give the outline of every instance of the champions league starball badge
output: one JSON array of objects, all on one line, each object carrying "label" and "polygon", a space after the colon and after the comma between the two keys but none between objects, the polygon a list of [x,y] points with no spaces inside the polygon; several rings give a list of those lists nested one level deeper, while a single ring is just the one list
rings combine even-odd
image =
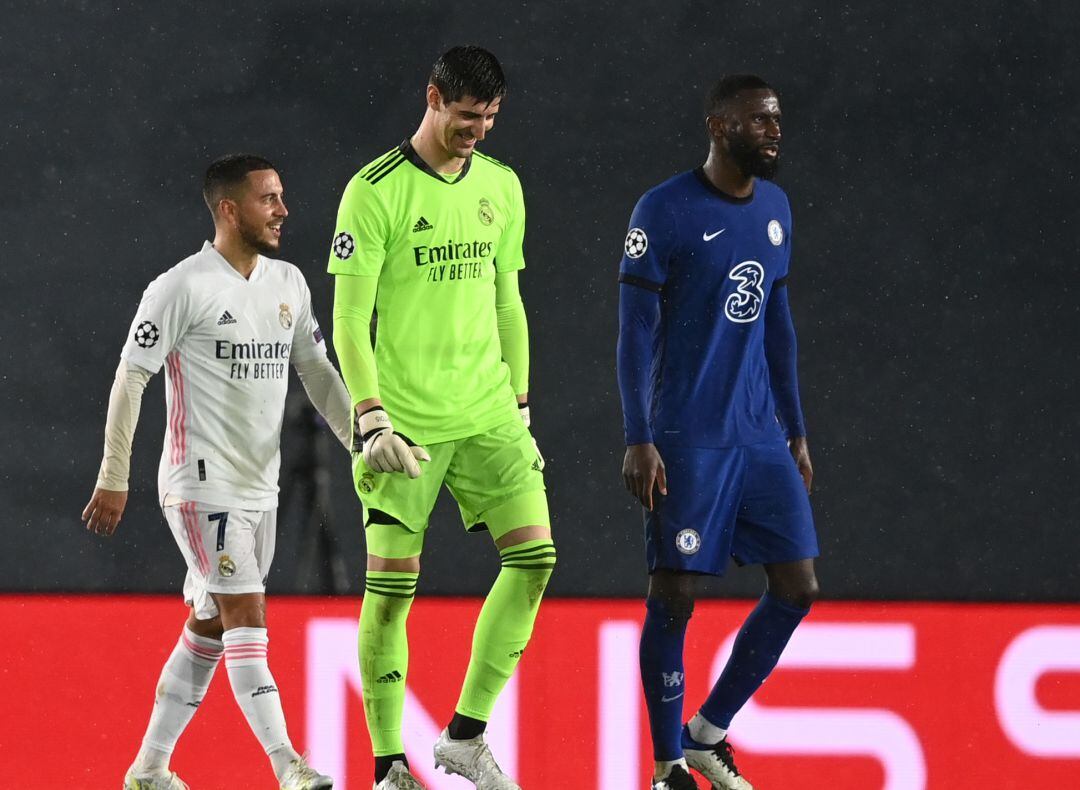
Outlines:
[{"label": "champions league starball badge", "polygon": [[293,323],[293,319],[289,305],[281,302],[279,310],[279,321],[284,329],[290,329]]},{"label": "champions league starball badge", "polygon": [[769,222],[767,230],[769,240],[774,246],[778,246],[782,244],[784,237],[784,232],[780,222],[774,219]]}]

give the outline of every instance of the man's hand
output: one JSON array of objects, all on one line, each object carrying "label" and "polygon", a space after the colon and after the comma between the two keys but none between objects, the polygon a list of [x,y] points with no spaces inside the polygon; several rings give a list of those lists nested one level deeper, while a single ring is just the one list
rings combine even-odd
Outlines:
[{"label": "man's hand", "polygon": [[358,422],[359,434],[362,438],[362,455],[365,463],[372,471],[381,473],[396,472],[404,472],[411,478],[416,479],[423,473],[418,461],[431,461],[430,455],[424,448],[416,445],[403,435],[395,432],[386,412],[380,408],[373,408],[359,415]]},{"label": "man's hand", "polygon": [[128,491],[112,491],[96,487],[90,500],[84,509],[81,518],[85,522],[88,530],[100,535],[110,536],[115,532],[125,508],[128,495]]},{"label": "man's hand", "polygon": [[[530,410],[527,401],[520,400],[519,396],[518,404],[519,414],[526,428],[531,430],[531,419]],[[540,451],[537,443],[535,437],[533,437],[534,449],[535,449],[540,470],[541,472],[545,468],[546,462]]]},{"label": "man's hand", "polygon": [[654,484],[661,495],[667,495],[666,474],[663,462],[654,444],[647,443],[627,446],[623,462],[622,473],[627,490],[649,510],[653,510],[653,490]]},{"label": "man's hand", "polygon": [[802,437],[795,437],[788,440],[788,447],[795,461],[798,470],[808,494],[811,493],[812,488],[813,470],[809,453],[807,440],[805,436]]}]

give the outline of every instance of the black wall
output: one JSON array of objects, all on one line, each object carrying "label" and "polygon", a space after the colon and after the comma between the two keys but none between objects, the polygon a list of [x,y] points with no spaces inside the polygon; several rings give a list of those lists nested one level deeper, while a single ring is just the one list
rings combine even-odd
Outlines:
[{"label": "black wall", "polygon": [[[820,574],[826,595],[840,598],[1073,599],[1080,597],[1077,542],[1078,342],[1080,335],[1077,199],[1078,6],[1064,3],[806,4],[744,2],[590,3],[300,3],[240,1],[214,13],[180,5],[58,2],[5,11],[0,31],[0,232],[3,534],[0,587],[11,590],[177,590],[184,566],[155,505],[155,475],[164,423],[161,376],[151,382],[136,440],[130,508],[112,540],[88,537],[77,519],[96,478],[109,385],[131,316],[147,281],[199,247],[213,231],[197,190],[206,162],[225,151],[254,150],[279,163],[290,209],[283,255],[306,270],[322,322],[329,327],[332,282],[323,270],[339,193],[356,168],[416,129],[429,64],[445,47],[466,41],[486,45],[502,58],[512,89],[484,150],[513,165],[523,181],[529,215],[523,288],[532,331],[534,431],[549,461],[548,482],[560,557],[553,593],[638,595],[644,589],[640,517],[620,487],[621,421],[614,371],[618,258],[630,211],[641,191],[704,158],[701,96],[721,72],[757,71],[779,87],[785,116],[782,184],[793,202],[795,247],[791,292],[800,341],[802,387],[817,475],[814,502],[823,551]],[[429,538],[420,588],[429,593],[482,593],[498,564],[484,537],[463,537],[453,510],[442,503]],[[334,525],[355,591],[359,589],[364,545],[344,452],[334,466]],[[285,514],[271,591],[320,589],[320,578],[298,569],[300,517]],[[728,594],[755,594],[760,572],[742,569],[709,589]]]}]

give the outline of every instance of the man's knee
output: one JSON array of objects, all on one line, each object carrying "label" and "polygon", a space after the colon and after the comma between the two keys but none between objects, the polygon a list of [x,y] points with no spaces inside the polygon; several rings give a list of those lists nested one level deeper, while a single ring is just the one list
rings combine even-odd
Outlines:
[{"label": "man's knee", "polygon": [[801,566],[782,568],[772,568],[769,574],[769,594],[791,606],[801,609],[809,609],[818,599],[820,595],[820,586],[812,565],[807,566],[799,564]]},{"label": "man's knee", "polygon": [[651,576],[646,603],[646,607],[651,614],[661,617],[673,627],[684,627],[692,615],[694,607],[695,587],[692,575],[665,571],[658,571]]},{"label": "man's knee", "polygon": [[251,593],[247,594],[214,594],[214,600],[220,612],[220,620],[224,630],[243,627],[250,628],[266,628],[266,609],[265,596],[260,593]]}]

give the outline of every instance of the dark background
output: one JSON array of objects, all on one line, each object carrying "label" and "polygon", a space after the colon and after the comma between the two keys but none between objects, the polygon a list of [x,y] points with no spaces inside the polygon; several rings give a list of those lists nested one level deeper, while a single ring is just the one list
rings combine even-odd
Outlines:
[{"label": "dark background", "polygon": [[[107,396],[122,343],[143,287],[213,234],[198,188],[206,163],[223,152],[254,150],[279,164],[290,210],[282,255],[306,271],[321,320],[329,330],[332,283],[324,265],[340,191],[357,168],[413,131],[421,118],[426,77],[434,56],[455,43],[480,43],[500,56],[512,88],[484,150],[515,167],[523,182],[529,214],[523,289],[531,326],[533,430],[544,452],[559,558],[552,594],[639,595],[644,588],[640,516],[620,485],[621,418],[614,371],[618,261],[630,211],[643,190],[703,160],[706,146],[700,103],[709,84],[722,72],[756,71],[779,87],[784,114],[784,165],[777,180],[791,196],[795,227],[791,293],[800,342],[802,391],[816,470],[814,504],[823,553],[818,569],[826,597],[1060,601],[1080,597],[1077,542],[1078,339],[1077,273],[1078,6],[1039,2],[801,4],[745,2],[441,3],[296,3],[239,0],[213,12],[179,4],[53,2],[5,12],[0,34],[0,253],[2,414],[0,587],[9,590],[179,590],[184,566],[156,506],[155,477],[164,423],[162,376],[151,381],[136,438],[130,508],[112,540],[88,536],[78,522],[99,464]],[[462,535],[454,510],[443,501],[433,521],[420,586],[428,594],[482,593],[498,567],[487,537]],[[345,452],[332,465],[333,527],[353,592],[361,588],[363,543]],[[283,514],[271,592],[322,590],[327,576],[302,566],[302,507]],[[754,595],[761,589],[761,572],[746,568],[708,586],[715,594]],[[302,457],[293,431],[285,437],[285,462]]]}]

